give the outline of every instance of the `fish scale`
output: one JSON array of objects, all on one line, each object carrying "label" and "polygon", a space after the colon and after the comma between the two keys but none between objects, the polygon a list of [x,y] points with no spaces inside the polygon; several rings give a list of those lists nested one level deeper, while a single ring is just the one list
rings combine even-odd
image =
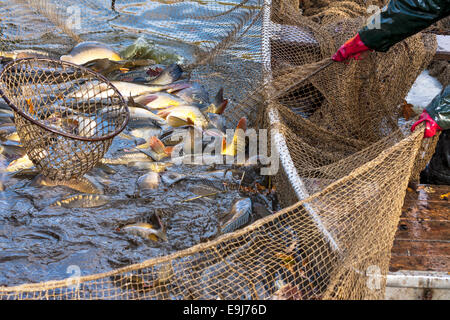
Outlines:
[{"label": "fish scale", "polygon": [[223,224],[221,228],[222,233],[227,233],[235,231],[250,222],[252,215],[252,203],[250,198],[245,198],[237,201],[233,206],[231,212],[233,215],[230,220]]},{"label": "fish scale", "polygon": [[107,196],[103,195],[83,194],[79,194],[81,195],[77,195],[62,199],[50,205],[52,207],[78,208],[92,208],[101,206],[107,203],[111,199]]},{"label": "fish scale", "polygon": [[38,175],[33,182],[34,185],[47,186],[53,187],[56,186],[64,186],[77,191],[85,193],[94,194],[103,194],[104,192],[102,187],[85,176],[77,179],[71,179],[67,181],[54,181],[42,175]]}]

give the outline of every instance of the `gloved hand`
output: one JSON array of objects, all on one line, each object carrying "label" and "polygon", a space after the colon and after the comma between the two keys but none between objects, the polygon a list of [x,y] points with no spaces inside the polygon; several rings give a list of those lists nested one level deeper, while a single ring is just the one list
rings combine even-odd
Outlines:
[{"label": "gloved hand", "polygon": [[359,34],[356,34],[355,36],[344,43],[332,57],[332,60],[340,62],[353,58],[357,60],[361,60],[360,54],[368,50],[373,51],[364,44],[360,38]]},{"label": "gloved hand", "polygon": [[426,123],[426,127],[424,135],[425,138],[431,137],[435,135],[437,131],[443,130],[441,128],[428,113],[425,109],[420,116],[418,121],[416,121],[413,125],[412,124],[411,131],[415,131],[416,126],[425,121]]}]

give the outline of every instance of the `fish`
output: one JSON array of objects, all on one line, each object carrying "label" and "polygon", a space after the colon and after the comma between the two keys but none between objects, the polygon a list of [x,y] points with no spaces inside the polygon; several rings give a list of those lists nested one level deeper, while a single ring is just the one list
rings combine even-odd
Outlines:
[{"label": "fish", "polygon": [[160,134],[162,130],[159,128],[150,126],[148,127],[139,128],[131,129],[129,133],[137,138],[141,138],[145,140],[149,140],[152,136],[156,136]]},{"label": "fish", "polygon": [[147,84],[156,85],[167,85],[172,83],[178,80],[181,76],[183,72],[182,68],[177,64],[171,64],[165,69],[155,78],[152,80],[147,82]]},{"label": "fish", "polygon": [[150,162],[138,161],[128,162],[127,165],[129,167],[133,167],[139,169],[149,170],[155,172],[162,172],[166,170],[166,168],[172,165],[171,163],[161,162]]},{"label": "fish", "polygon": [[240,136],[239,131],[244,132],[244,134],[247,129],[247,121],[245,117],[244,117],[239,120],[235,132],[231,142],[227,145],[226,137],[223,137],[222,142],[222,149],[221,154],[224,155],[231,156],[235,156],[239,153],[244,153],[245,151],[245,137],[240,138]]},{"label": "fish", "polygon": [[221,225],[221,231],[223,234],[226,233],[233,232],[240,228],[249,223],[252,217],[252,202],[250,198],[243,198],[238,200],[234,203],[230,212],[231,218]]},{"label": "fish", "polygon": [[39,174],[41,172],[36,168],[30,167],[32,168],[27,168],[21,169],[17,171],[13,172],[11,176],[15,178],[33,178]]},{"label": "fish", "polygon": [[20,138],[17,132],[17,131],[4,136],[6,139],[7,140],[16,142],[20,142]]},{"label": "fish", "polygon": [[47,186],[51,187],[58,186],[64,186],[79,192],[91,194],[104,194],[103,187],[93,178],[87,175],[77,179],[75,178],[71,179],[67,181],[62,181],[52,180],[45,176],[41,174],[34,179],[31,184],[34,186]]},{"label": "fish", "polygon": [[116,157],[112,158],[102,158],[100,161],[101,164],[106,164],[117,165],[122,164],[126,165],[131,162],[142,161],[154,161],[151,157],[144,153],[139,151],[135,151],[131,152],[123,152],[119,153]]},{"label": "fish", "polygon": [[208,106],[210,103],[209,95],[208,93],[202,85],[195,82],[190,82],[190,86],[186,88],[174,93],[177,96],[187,102],[190,103],[197,104],[195,105]]},{"label": "fish", "polygon": [[115,52],[106,44],[94,41],[90,41],[86,42],[82,42],[76,45],[71,51],[68,55],[62,55],[59,60],[73,63],[79,65],[85,64],[87,62],[97,59],[103,59],[105,58],[114,61],[118,61],[122,60],[119,54]]},{"label": "fish", "polygon": [[14,118],[14,114],[12,114],[4,113],[0,111],[0,123],[4,123],[13,124]]},{"label": "fish", "polygon": [[115,71],[120,71],[125,72],[129,71],[129,69],[125,67],[123,63],[121,63],[114,61],[108,59],[108,58],[105,58],[101,59],[97,59],[91,60],[81,65],[84,66],[82,67],[88,68],[96,72],[106,76]]},{"label": "fish", "polygon": [[46,58],[50,57],[50,54],[46,52],[37,50],[27,49],[22,49],[24,50],[4,51],[0,51],[0,57],[11,59],[13,60],[27,58]]},{"label": "fish", "polygon": [[217,179],[226,180],[230,181],[233,180],[233,172],[229,170],[213,170],[215,171],[211,171],[200,173],[196,176],[196,178],[203,179]]},{"label": "fish", "polygon": [[97,163],[95,167],[99,169],[105,173],[110,175],[112,174],[116,174],[117,172],[116,170],[112,168],[105,164],[101,163]]},{"label": "fish", "polygon": [[170,186],[178,182],[187,178],[187,176],[186,175],[175,172],[167,172],[161,176],[161,180],[168,186]]},{"label": "fish", "polygon": [[159,161],[165,158],[170,156],[173,150],[173,147],[166,147],[156,136],[152,136],[154,137],[151,137],[148,143],[151,149],[157,154],[158,160],[154,161]]},{"label": "fish", "polygon": [[82,194],[73,196],[67,197],[57,201],[50,205],[52,207],[77,208],[92,208],[99,207],[109,202],[110,198],[106,195]]},{"label": "fish", "polygon": [[163,225],[160,219],[157,214],[153,214],[150,219],[150,223],[143,222],[131,224],[125,226],[120,229],[127,233],[137,235],[150,240],[157,241],[160,239],[167,242],[167,236]]},{"label": "fish", "polygon": [[193,106],[185,106],[169,107],[158,112],[157,114],[166,120],[169,125],[173,127],[180,127],[186,125],[194,125],[205,129],[208,125],[208,121],[201,111],[197,107]]},{"label": "fish", "polygon": [[[103,82],[99,83],[98,81],[91,81],[86,83],[85,83],[78,88],[78,90],[68,93],[67,96],[69,98],[73,98],[89,100],[94,99],[107,99],[115,95],[115,91],[107,83]],[[140,95],[153,93],[165,90],[171,88],[171,85],[151,85],[139,84],[121,81],[111,81],[110,83],[114,86],[125,99],[132,97],[140,96]]]},{"label": "fish", "polygon": [[209,128],[217,129],[218,130],[222,133],[225,133],[226,131],[226,122],[225,117],[222,116],[222,115],[215,113],[206,113],[205,115],[209,124]]},{"label": "fish", "polygon": [[131,97],[128,100],[128,108],[130,113],[130,117],[132,118],[139,119],[147,119],[147,118],[151,120],[156,124],[161,127],[167,125],[167,122],[162,118],[154,113],[154,111],[145,105],[138,103]]},{"label": "fish", "polygon": [[169,146],[173,146],[177,145],[182,142],[185,137],[184,134],[189,134],[191,142],[191,149],[193,148],[194,142],[195,134],[198,134],[198,137],[202,137],[203,131],[199,128],[195,126],[190,125],[188,126],[182,126],[175,129],[170,126],[170,129],[164,132],[160,135],[160,139],[164,145]]},{"label": "fish", "polygon": [[5,171],[8,172],[16,172],[21,170],[28,169],[34,166],[34,164],[29,158],[27,154],[26,154],[21,157],[20,158],[13,161],[9,164]]},{"label": "fish", "polygon": [[212,103],[207,107],[201,110],[202,112],[207,113],[211,113],[222,114],[224,111],[228,103],[228,100],[223,98],[223,88],[221,88],[218,92],[214,99],[213,103]]},{"label": "fish", "polygon": [[159,173],[155,172],[150,172],[138,178],[137,183],[138,186],[140,190],[153,189],[157,189],[160,183],[160,178]]},{"label": "fish", "polygon": [[174,95],[167,93],[163,92],[159,92],[153,94],[141,96],[136,98],[134,102],[144,105],[149,108],[155,110],[163,109],[176,106],[183,105],[187,104],[187,102],[180,98]]},{"label": "fish", "polygon": [[62,124],[69,125],[69,130],[65,130],[80,136],[85,137],[94,137],[97,133],[97,122],[90,117],[79,115],[71,115],[62,120]]},{"label": "fish", "polygon": [[[120,71],[121,73],[113,77],[113,80],[119,80],[128,81],[124,79],[129,79],[134,80],[130,82],[138,82],[131,77],[135,74],[141,75],[144,72],[139,70],[130,71],[130,69],[151,65],[155,63],[153,60],[149,59],[128,60],[114,61],[105,58],[102,59],[97,59],[86,62],[83,66],[101,74],[107,76],[114,72]],[[142,82],[148,81],[144,79]]]},{"label": "fish", "polygon": [[24,156],[26,153],[26,149],[21,146],[13,145],[9,145],[1,144],[0,147],[0,154],[10,158],[19,156],[20,157]]}]

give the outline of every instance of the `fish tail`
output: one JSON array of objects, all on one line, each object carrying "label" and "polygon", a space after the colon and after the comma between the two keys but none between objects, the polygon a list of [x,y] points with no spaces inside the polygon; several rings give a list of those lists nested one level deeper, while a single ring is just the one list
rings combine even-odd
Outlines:
[{"label": "fish tail", "polygon": [[228,103],[228,100],[223,98],[223,88],[220,88],[214,99],[214,104],[215,108],[214,113],[218,114],[222,114],[224,111]]},{"label": "fish tail", "polygon": [[152,136],[149,141],[149,144],[152,149],[153,150],[157,153],[160,154],[164,154],[165,152],[165,146],[156,136]]},{"label": "fish tail", "polygon": [[247,129],[247,119],[244,117],[242,117],[239,121],[237,125],[236,130],[240,129],[244,131],[244,133]]},{"label": "fish tail", "polygon": [[173,153],[174,147],[175,146],[171,146],[169,147],[165,147],[165,152],[167,155],[171,155],[172,151]]}]

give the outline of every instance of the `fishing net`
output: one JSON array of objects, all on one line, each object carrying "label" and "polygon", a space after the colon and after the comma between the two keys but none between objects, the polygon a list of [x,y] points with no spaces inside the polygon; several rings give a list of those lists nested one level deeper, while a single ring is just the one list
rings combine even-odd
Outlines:
[{"label": "fishing net", "polygon": [[[169,42],[182,43],[190,48],[192,55],[184,65],[192,80],[200,82],[213,92],[223,85],[231,106],[225,111],[228,121],[235,124],[241,116],[247,116],[253,127],[270,129],[271,151],[279,155],[279,167],[273,173],[278,195],[285,209],[258,221],[243,229],[175,253],[105,273],[34,284],[0,288],[0,296],[6,299],[383,299],[391,249],[408,182],[416,177],[430,157],[437,139],[423,140],[423,126],[411,134],[408,122],[402,117],[401,104],[416,77],[429,63],[436,49],[435,36],[425,33],[420,33],[396,45],[387,53],[372,53],[363,60],[332,64],[329,57],[366,22],[374,9],[368,5],[382,5],[384,1],[341,1],[245,0],[235,4],[210,1],[204,3],[177,1],[150,3],[147,11],[137,18],[148,22],[139,30]],[[89,25],[90,30],[97,28],[95,36],[102,33],[102,22],[111,13],[107,2],[95,2],[99,7],[98,19]],[[92,11],[95,3],[83,0],[78,4]],[[130,16],[117,15],[115,22],[118,27]],[[69,43],[72,37],[62,33],[59,37]],[[87,33],[75,33],[84,40],[92,36]],[[117,0],[115,7],[127,5]]]},{"label": "fishing net", "polygon": [[[114,137],[124,129],[128,120],[128,109],[123,98],[107,79],[85,68],[65,62],[39,58],[16,60],[6,66],[0,75],[0,94],[15,111],[15,123],[20,140],[27,152],[29,158],[43,174],[53,180],[68,180],[80,177],[94,167],[107,151]],[[99,99],[104,92],[111,93],[104,99]],[[92,90],[97,86],[102,86],[103,92],[99,90]]]}]

